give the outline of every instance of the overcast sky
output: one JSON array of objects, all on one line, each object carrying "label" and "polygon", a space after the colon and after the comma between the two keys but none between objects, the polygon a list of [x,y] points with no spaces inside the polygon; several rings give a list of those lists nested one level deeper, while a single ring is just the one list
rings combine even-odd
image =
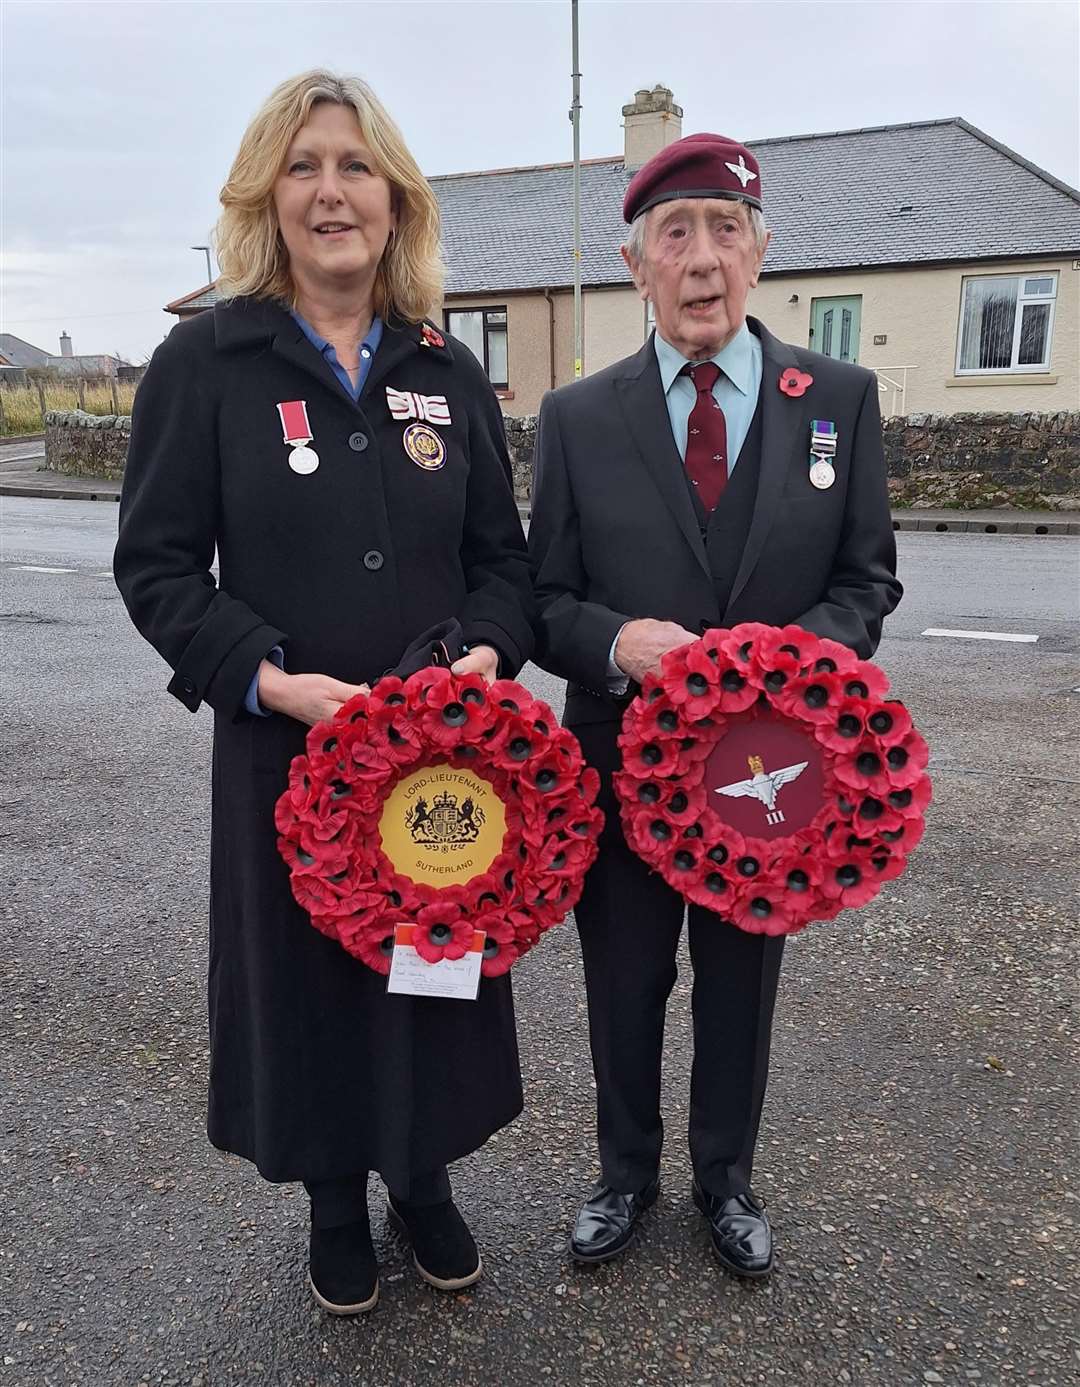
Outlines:
[{"label": "overcast sky", "polygon": [[[278,80],[319,64],[366,77],[396,118],[421,166],[430,174],[570,159],[570,5],[568,0],[479,4],[245,3],[3,3],[3,329],[54,352],[61,330],[70,331],[77,353],[113,352],[142,361],[176,320],[161,307],[205,282],[205,258],[188,247],[206,243],[218,211],[217,195],[247,121]],[[581,0],[582,157],[613,155],[622,150],[621,109],[637,88],[664,82],[684,109],[683,133],[707,128],[745,140],[960,115],[1075,187],[1080,181],[1077,77],[1080,41],[1076,3],[625,3]]]}]

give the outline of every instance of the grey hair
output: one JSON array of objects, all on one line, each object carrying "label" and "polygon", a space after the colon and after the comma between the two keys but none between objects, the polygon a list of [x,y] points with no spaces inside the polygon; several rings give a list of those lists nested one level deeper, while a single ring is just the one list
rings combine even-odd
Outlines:
[{"label": "grey hair", "polygon": [[[647,219],[654,208],[650,208],[636,216],[630,226],[625,245],[628,256],[636,263],[640,263],[644,260],[647,223]],[[749,214],[749,226],[759,253],[764,247],[768,233],[763,213],[760,209],[748,203],[743,203]]]}]

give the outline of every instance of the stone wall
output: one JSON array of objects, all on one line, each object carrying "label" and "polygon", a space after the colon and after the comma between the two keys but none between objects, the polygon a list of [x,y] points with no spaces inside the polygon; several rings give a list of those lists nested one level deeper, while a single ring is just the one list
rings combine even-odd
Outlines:
[{"label": "stone wall", "polygon": [[504,419],[508,449],[513,469],[515,495],[521,501],[527,501],[531,497],[532,461],[535,443],[537,423],[537,415],[517,417],[506,415]]},{"label": "stone wall", "polygon": [[[885,420],[882,432],[893,507],[923,509],[938,507],[961,509],[1006,508],[1080,511],[1080,411],[1067,413],[912,415]],[[93,416],[78,411],[70,413],[51,412],[45,415],[46,466],[64,473],[117,479],[122,476],[130,429],[129,417]],[[537,416],[504,418],[517,496],[523,502],[531,497],[531,466],[536,432]]]},{"label": "stone wall", "polygon": [[123,476],[130,433],[130,416],[97,416],[78,411],[69,412],[47,411],[44,417],[46,464],[48,468],[64,474],[118,480]]},{"label": "stone wall", "polygon": [[[891,503],[898,508],[928,509],[939,507],[961,509],[1007,508],[1080,511],[1080,412],[1037,414],[971,413],[948,415],[916,414],[884,420],[883,437]],[[518,499],[529,500],[531,488],[531,455],[535,440],[536,416],[505,420]]]},{"label": "stone wall", "polygon": [[1006,508],[1080,511],[1080,412],[1008,413],[915,414],[887,419],[882,427],[892,506],[919,509],[941,507],[961,509]]}]

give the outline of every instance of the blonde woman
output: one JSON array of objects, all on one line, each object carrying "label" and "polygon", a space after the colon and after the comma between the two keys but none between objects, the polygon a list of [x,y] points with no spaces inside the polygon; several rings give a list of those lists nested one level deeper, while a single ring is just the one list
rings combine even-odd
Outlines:
[{"label": "blonde woman", "polygon": [[[475,1003],[388,995],[385,980],[314,929],[294,902],[276,849],[273,807],[308,728],[396,663],[415,636],[446,618],[460,621],[468,650],[455,669],[512,677],[532,651],[531,602],[526,558],[497,401],[481,367],[463,346],[423,319],[441,299],[438,204],[393,122],[365,83],[314,70],[279,85],[246,132],[225,186],[217,238],[224,303],[174,329],[155,354],[136,399],[115,559],[115,577],[135,625],[175,671],[168,690],[193,712],[205,701],[214,711],[209,995],[211,1046],[208,1136],[215,1145],[253,1161],[268,1181],[303,1181],[311,1197],[310,1279],[317,1299],[331,1313],[356,1314],[374,1307],[379,1285],[366,1208],[368,1173],[377,1172],[388,1185],[391,1217],[410,1240],[420,1275],[439,1289],[460,1290],[482,1274],[477,1246],[452,1199],[446,1165],[475,1150],[519,1113],[522,1101],[509,977],[485,980]],[[389,390],[444,397],[446,405],[423,448],[391,412]]]}]

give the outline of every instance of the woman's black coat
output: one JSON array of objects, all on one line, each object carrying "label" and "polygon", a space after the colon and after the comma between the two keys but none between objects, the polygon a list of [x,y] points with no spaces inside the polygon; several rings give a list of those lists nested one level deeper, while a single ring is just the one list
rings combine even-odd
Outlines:
[{"label": "woman's black coat", "polygon": [[[214,709],[209,1003],[211,1042],[209,1134],[214,1145],[249,1158],[269,1180],[328,1179],[372,1168],[403,1188],[410,1177],[469,1153],[519,1113],[522,1101],[509,977],[482,980],[477,1002],[387,996],[384,980],[317,931],[293,900],[277,845],[272,813],[292,757],[304,750],[305,727],[286,716],[254,717],[244,711],[245,692],[262,658],[276,643],[284,648],[286,669],[369,683],[394,665],[412,639],[437,621],[456,616],[469,643],[490,642],[501,654],[501,674],[515,675],[532,649],[530,582],[499,408],[487,377],[467,349],[452,338],[428,345],[419,325],[386,327],[358,404],[350,400],[332,371],[286,310],[266,301],[236,300],[178,325],[156,352],[136,396],[114,571],[133,622],[175,671],[168,689],[194,712],[204,700]],[[452,422],[435,428],[447,447],[445,465],[429,472],[409,459],[388,404],[386,388],[445,396]],[[305,399],[319,467],[307,476],[292,471],[276,405]],[[217,545],[220,581],[210,574]]]}]

